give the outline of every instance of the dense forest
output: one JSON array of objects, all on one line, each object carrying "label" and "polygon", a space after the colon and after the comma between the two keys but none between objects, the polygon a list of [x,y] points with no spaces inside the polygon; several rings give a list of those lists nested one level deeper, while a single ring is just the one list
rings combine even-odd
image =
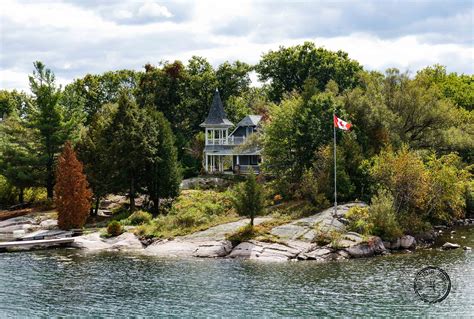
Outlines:
[{"label": "dense forest", "polygon": [[[204,57],[193,57],[188,61],[162,62],[156,65],[146,64],[143,71],[114,70],[100,74],[88,74],[61,88],[56,82],[54,73],[41,62],[35,62],[30,79],[30,92],[0,90],[0,202],[2,206],[53,197],[57,160],[66,142],[70,140],[83,166],[96,203],[108,193],[121,193],[130,195],[130,209],[134,209],[134,198],[145,193],[155,203],[178,196],[180,179],[200,175],[202,167],[203,132],[199,125],[207,115],[215,89],[219,90],[228,118],[235,123],[246,114],[261,114],[264,120],[262,132],[253,142],[263,145],[264,175],[258,182],[265,183],[265,196],[284,200],[305,199],[318,208],[328,207],[333,200],[332,112],[354,124],[350,132],[338,132],[338,194],[341,201],[360,200],[373,203],[369,213],[374,233],[396,233],[423,227],[427,221],[438,222],[460,217],[473,208],[474,116],[474,76],[447,72],[445,66],[433,65],[412,74],[389,68],[385,73],[369,71],[342,51],[332,52],[308,42],[294,47],[283,47],[263,54],[258,64],[252,65],[239,61],[223,63],[214,68]],[[249,77],[255,71],[263,86],[254,88]],[[155,214],[161,212],[158,204],[152,207]],[[360,216],[356,218],[361,224],[365,219]]]}]

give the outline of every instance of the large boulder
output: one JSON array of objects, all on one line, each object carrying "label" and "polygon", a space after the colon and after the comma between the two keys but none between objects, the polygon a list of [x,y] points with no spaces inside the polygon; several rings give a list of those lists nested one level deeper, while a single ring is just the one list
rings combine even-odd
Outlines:
[{"label": "large boulder", "polygon": [[126,232],[116,237],[105,239],[107,238],[102,238],[99,232],[92,233],[76,237],[74,241],[70,246],[77,248],[92,251],[103,251],[107,250],[118,251],[143,251],[143,246],[139,240],[134,234]]},{"label": "large boulder", "polygon": [[384,241],[383,243],[386,249],[396,250],[400,248],[401,244],[401,242],[400,238],[397,238],[397,239],[390,241]]},{"label": "large boulder", "polygon": [[133,234],[128,232],[126,232],[122,234],[121,235],[114,238],[106,241],[107,244],[110,244],[110,248],[107,249],[111,250],[121,251],[142,250],[143,246],[139,239]]},{"label": "large boulder", "polygon": [[49,219],[42,221],[40,224],[40,228],[43,229],[49,230],[56,229],[58,225],[58,221],[55,219]]},{"label": "large boulder", "polygon": [[227,256],[232,250],[232,245],[230,241],[226,240],[222,241],[207,241],[201,242],[196,250],[192,256],[199,257],[210,258]]},{"label": "large boulder", "polygon": [[405,235],[400,238],[400,247],[404,249],[411,249],[416,247],[416,241],[414,237],[410,235]]},{"label": "large boulder", "polygon": [[456,249],[462,247],[458,244],[447,242],[446,243],[442,245],[442,249],[445,250]]},{"label": "large boulder", "polygon": [[368,257],[386,252],[386,250],[382,241],[379,237],[374,236],[366,242],[362,242],[358,244],[344,249],[352,258]]},{"label": "large boulder", "polygon": [[104,250],[109,249],[111,245],[102,240],[102,239],[99,232],[96,232],[76,237],[74,241],[71,245],[71,247],[92,251]]}]

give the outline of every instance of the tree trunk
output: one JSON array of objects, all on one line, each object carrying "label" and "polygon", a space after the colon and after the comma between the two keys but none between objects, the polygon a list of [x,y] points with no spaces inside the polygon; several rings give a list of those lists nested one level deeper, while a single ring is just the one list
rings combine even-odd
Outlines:
[{"label": "tree trunk", "polygon": [[135,192],[134,183],[134,179],[133,177],[131,178],[130,191],[129,195],[130,199],[130,212],[133,213],[135,209]]},{"label": "tree trunk", "polygon": [[24,203],[24,188],[20,188],[19,193],[19,203],[22,204]]},{"label": "tree trunk", "polygon": [[49,159],[47,165],[47,178],[46,182],[47,194],[47,198],[49,199],[53,199],[54,180],[53,163],[52,159]]},{"label": "tree trunk", "polygon": [[159,213],[159,205],[160,207],[159,197],[154,195],[151,195],[150,197],[153,202],[153,206],[152,211],[153,216],[156,217]]},{"label": "tree trunk", "polygon": [[100,198],[98,195],[96,198],[96,203],[94,212],[94,216],[97,216],[98,215],[98,211],[100,203]]},{"label": "tree trunk", "polygon": [[253,228],[254,224],[254,216],[255,215],[251,214],[250,219],[250,224]]}]

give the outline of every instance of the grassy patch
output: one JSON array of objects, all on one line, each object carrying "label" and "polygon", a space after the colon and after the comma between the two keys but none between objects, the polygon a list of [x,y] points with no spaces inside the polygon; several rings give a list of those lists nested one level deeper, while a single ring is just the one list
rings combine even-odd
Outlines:
[{"label": "grassy patch", "polygon": [[236,232],[227,236],[227,240],[231,241],[233,246],[235,246],[243,242],[248,241],[254,239],[258,241],[277,243],[281,242],[278,237],[271,234],[270,232],[272,228],[280,224],[278,221],[271,220],[252,227],[250,224],[239,228]]},{"label": "grassy patch", "polygon": [[231,196],[230,191],[220,192],[212,190],[184,190],[173,204],[170,210],[169,214],[159,216],[148,223],[140,226],[135,231],[137,235],[147,237],[169,238],[177,236],[181,236],[207,229],[214,226],[221,224],[238,220],[238,216],[232,207]]},{"label": "grassy patch", "polygon": [[313,205],[307,201],[301,200],[299,201],[293,201],[285,202],[279,205],[271,207],[268,210],[275,219],[285,219],[289,221],[301,218],[310,216],[319,212]]}]

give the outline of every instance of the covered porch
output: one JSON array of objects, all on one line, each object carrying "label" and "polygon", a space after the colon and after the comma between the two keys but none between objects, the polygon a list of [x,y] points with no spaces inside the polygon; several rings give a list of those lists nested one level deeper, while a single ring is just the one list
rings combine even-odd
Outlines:
[{"label": "covered porch", "polygon": [[261,161],[259,155],[241,155],[219,154],[211,154],[205,153],[204,166],[206,173],[241,174],[245,174],[251,171],[255,173],[259,173],[260,171],[259,165]]}]

